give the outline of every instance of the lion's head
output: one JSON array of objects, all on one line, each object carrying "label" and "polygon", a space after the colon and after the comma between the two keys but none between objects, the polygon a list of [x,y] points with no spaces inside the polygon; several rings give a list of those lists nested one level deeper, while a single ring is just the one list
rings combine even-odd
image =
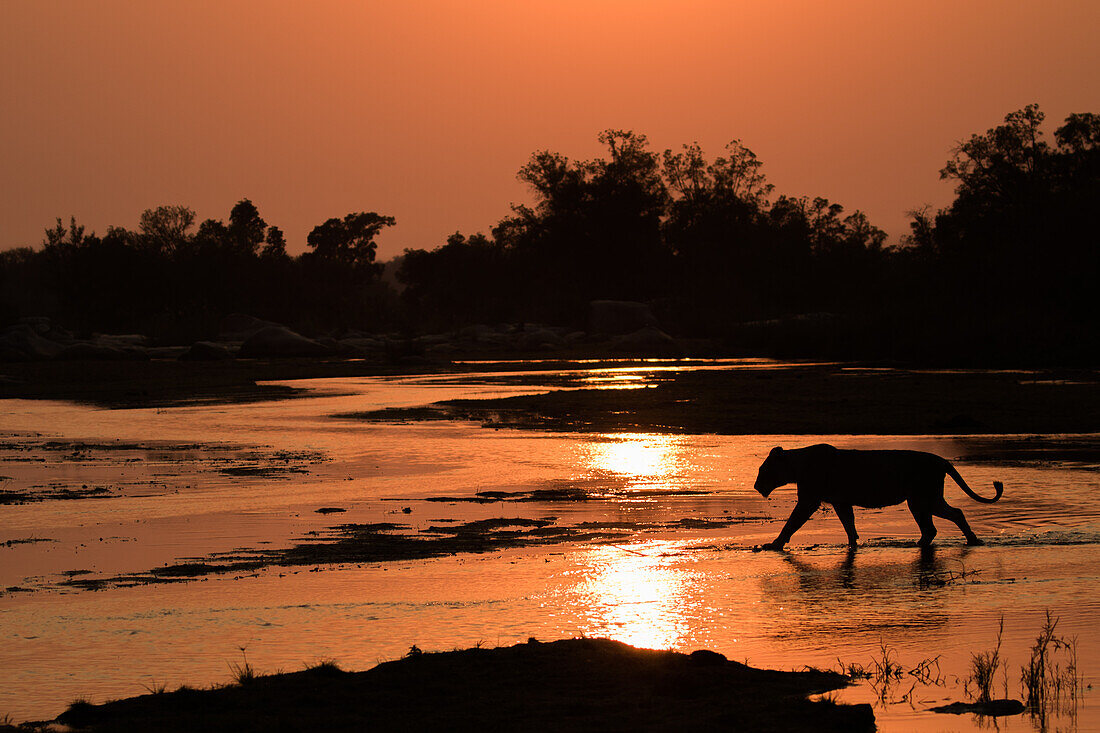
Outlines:
[{"label": "lion's head", "polygon": [[768,456],[760,467],[754,488],[766,499],[775,488],[794,481],[790,464],[781,447],[777,447],[772,449]]}]

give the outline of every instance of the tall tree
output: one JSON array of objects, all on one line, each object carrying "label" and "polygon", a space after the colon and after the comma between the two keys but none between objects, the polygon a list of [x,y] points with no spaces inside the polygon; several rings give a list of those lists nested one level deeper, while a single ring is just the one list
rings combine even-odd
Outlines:
[{"label": "tall tree", "polygon": [[249,199],[245,198],[237,202],[232,209],[229,218],[228,232],[238,252],[245,255],[255,255],[264,241],[267,224],[260,216],[256,207]]},{"label": "tall tree", "polygon": [[312,255],[319,260],[343,265],[365,271],[375,272],[377,268],[374,264],[377,249],[376,236],[384,229],[396,224],[394,217],[381,215],[373,212],[360,212],[347,214],[343,219],[331,218],[314,228],[307,237],[307,244],[312,250]]},{"label": "tall tree", "polygon": [[178,205],[167,205],[145,210],[141,215],[139,226],[143,243],[151,250],[162,253],[171,253],[185,245],[188,238],[188,231],[195,221],[195,212],[186,206]]}]

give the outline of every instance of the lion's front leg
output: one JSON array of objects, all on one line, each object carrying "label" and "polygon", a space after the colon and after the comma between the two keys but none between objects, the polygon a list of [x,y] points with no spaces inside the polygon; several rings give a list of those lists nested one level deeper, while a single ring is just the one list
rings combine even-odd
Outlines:
[{"label": "lion's front leg", "polygon": [[820,501],[804,499],[800,497],[778,537],[773,541],[762,546],[762,549],[773,550],[781,550],[797,530],[802,527],[805,523],[820,506]]}]

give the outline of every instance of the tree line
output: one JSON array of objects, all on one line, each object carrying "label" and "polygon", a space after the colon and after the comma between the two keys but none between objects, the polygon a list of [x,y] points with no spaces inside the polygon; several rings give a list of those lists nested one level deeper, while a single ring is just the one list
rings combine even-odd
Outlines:
[{"label": "tree line", "polygon": [[243,199],[231,209],[227,222],[209,218],[195,227],[195,212],[186,206],[169,205],[143,211],[136,231],[111,226],[103,237],[87,231],[71,217],[68,226],[59,218],[38,249],[26,247],[0,253],[0,308],[6,321],[24,315],[49,315],[67,327],[82,332],[145,333],[167,343],[210,337],[226,313],[245,312],[289,324],[304,331],[319,333],[356,327],[384,327],[396,308],[396,294],[378,280],[382,267],[375,262],[377,233],[395,224],[394,218],[365,211],[323,221],[308,234],[309,251],[299,256],[288,256],[283,231],[266,223],[251,200]]},{"label": "tree line", "polygon": [[753,152],[736,140],[711,159],[696,143],[657,153],[643,135],[611,129],[598,136],[606,152],[593,160],[573,160],[552,151],[536,151],[517,174],[533,193],[532,204],[517,205],[487,233],[456,233],[437,249],[407,249],[396,265],[400,292],[381,279],[374,240],[395,219],[368,211],[322,222],[309,233],[307,253],[289,257],[281,230],[267,224],[247,198],[235,204],[226,222],[210,219],[194,227],[194,212],[182,205],[144,211],[137,232],[113,227],[100,238],[71,220],[48,229],[42,246],[0,253],[0,318],[45,313],[76,329],[142,331],[165,339],[206,335],[220,316],[238,310],[318,333],[349,329],[442,331],[477,323],[536,322],[583,327],[592,299],[646,301],[667,329],[680,337],[706,339],[729,352],[749,349],[784,356],[864,357],[932,361],[1094,361],[1099,354],[1092,283],[1098,272],[1097,209],[1100,201],[1100,114],[1073,114],[1045,140],[1042,113],[1035,104],[1005,116],[1004,123],[956,145],[940,176],[955,183],[955,199],[944,209],[911,211],[911,234],[896,246],[885,246],[885,234],[862,214],[825,199],[777,195]]}]

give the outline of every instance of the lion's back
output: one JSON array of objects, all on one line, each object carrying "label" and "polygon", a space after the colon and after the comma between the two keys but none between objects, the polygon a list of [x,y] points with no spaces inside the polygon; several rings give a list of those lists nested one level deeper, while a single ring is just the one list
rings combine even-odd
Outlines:
[{"label": "lion's back", "polygon": [[846,503],[866,507],[879,507],[892,505],[916,496],[921,496],[941,488],[947,462],[938,456],[926,452],[907,450],[868,450],[836,449],[832,457],[822,465],[821,485],[827,494],[824,498],[829,501]]}]

